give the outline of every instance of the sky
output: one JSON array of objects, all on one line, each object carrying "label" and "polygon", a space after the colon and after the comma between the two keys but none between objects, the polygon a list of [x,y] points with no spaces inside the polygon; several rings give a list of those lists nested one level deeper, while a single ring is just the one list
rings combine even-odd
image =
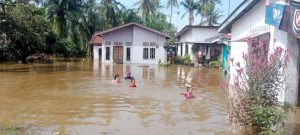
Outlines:
[{"label": "sky", "polygon": [[[173,13],[172,22],[176,28],[177,27],[178,27],[178,31],[182,29],[184,26],[188,25],[188,14],[181,18],[185,11],[181,5],[179,3],[185,0],[178,0],[179,8],[173,8]],[[219,21],[219,23],[223,22],[224,19],[226,19],[229,13],[229,11],[232,12],[242,1],[242,0],[221,0],[222,4],[217,6],[217,9],[218,7],[220,11],[224,11],[222,12],[224,16]],[[136,8],[138,7],[134,5],[138,0],[116,0],[121,3],[128,8]],[[161,12],[165,13],[168,17],[167,21],[169,21],[170,13],[170,9],[166,8],[167,6],[167,1],[169,0],[160,0],[162,5],[165,7],[162,10],[161,8]],[[193,25],[196,25],[200,23],[200,16],[195,16],[195,17]],[[230,11],[229,8],[229,1],[230,1]],[[176,14],[179,12],[179,15]]]}]

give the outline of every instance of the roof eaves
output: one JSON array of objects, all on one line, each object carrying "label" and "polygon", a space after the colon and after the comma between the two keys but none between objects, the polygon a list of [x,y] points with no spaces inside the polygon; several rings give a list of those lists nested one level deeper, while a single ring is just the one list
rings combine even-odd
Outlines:
[{"label": "roof eaves", "polygon": [[257,4],[260,0],[246,0],[244,1],[238,6],[237,7],[225,20],[221,23],[219,28],[218,31],[220,33],[228,33],[232,30],[230,30],[233,23],[237,21],[239,18],[245,14]]},{"label": "roof eaves", "polygon": [[96,35],[100,35],[114,31],[120,29],[131,25],[135,25],[147,30],[148,30],[155,33],[159,34],[168,38],[170,38],[170,36],[161,32],[147,27],[137,23],[131,22],[132,23],[128,23],[120,26],[115,27],[111,29],[106,30],[101,32],[95,32]]}]

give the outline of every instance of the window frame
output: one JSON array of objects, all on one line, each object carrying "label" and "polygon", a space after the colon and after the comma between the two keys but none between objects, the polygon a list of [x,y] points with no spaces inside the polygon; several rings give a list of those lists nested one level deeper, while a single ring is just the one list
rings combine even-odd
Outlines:
[{"label": "window frame", "polygon": [[[131,47],[126,47],[126,61],[131,61]],[[128,53],[128,49],[129,51],[129,56]],[[128,58],[129,58],[129,59],[128,60]]]},{"label": "window frame", "polygon": [[106,55],[105,53],[106,57],[105,55],[105,60],[110,60],[110,47],[105,47],[105,49]]}]

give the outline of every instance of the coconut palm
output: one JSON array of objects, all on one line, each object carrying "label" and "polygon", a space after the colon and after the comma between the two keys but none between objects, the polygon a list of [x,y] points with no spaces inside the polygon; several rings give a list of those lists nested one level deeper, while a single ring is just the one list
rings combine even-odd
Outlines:
[{"label": "coconut palm", "polygon": [[224,16],[222,13],[223,12],[218,9],[212,8],[210,8],[203,18],[204,18],[200,23],[200,25],[203,25],[212,26],[220,24],[218,22],[218,20]]},{"label": "coconut palm", "polygon": [[183,15],[182,18],[186,15],[187,12],[189,15],[189,25],[192,25],[194,20],[194,11],[197,9],[198,5],[195,1],[194,3],[194,0],[184,0],[186,1],[179,3],[182,5],[186,11]]},{"label": "coconut palm", "polygon": [[202,21],[206,15],[207,14],[213,10],[214,10],[214,9],[216,5],[221,3],[221,1],[219,0],[199,0],[198,8],[198,12],[197,13],[201,15],[201,21],[199,22],[203,22]]},{"label": "coconut palm", "polygon": [[157,10],[158,7],[159,9],[159,0],[141,0],[137,2],[134,4],[140,6],[138,7],[138,11],[140,11],[143,19],[144,19],[144,17],[148,14],[154,14]]},{"label": "coconut palm", "polygon": [[66,38],[68,33],[67,22],[69,20],[75,20],[70,18],[75,17],[76,17],[80,15],[81,14],[82,15],[81,9],[83,4],[83,0],[45,0],[46,14],[47,16],[52,22],[53,31],[60,37],[62,38]]},{"label": "coconut palm", "polygon": [[101,10],[104,14],[105,20],[109,21],[109,22],[112,26],[113,27],[118,26],[119,24],[118,22],[118,18],[116,16],[117,12],[121,11],[120,10],[120,8],[124,7],[123,5],[115,0],[102,0],[100,4],[101,4]]},{"label": "coconut palm", "polygon": [[169,23],[171,24],[172,17],[173,11],[173,6],[176,7],[178,7],[178,1],[176,0],[168,0],[167,7],[169,8],[170,7],[171,8],[170,21]]}]

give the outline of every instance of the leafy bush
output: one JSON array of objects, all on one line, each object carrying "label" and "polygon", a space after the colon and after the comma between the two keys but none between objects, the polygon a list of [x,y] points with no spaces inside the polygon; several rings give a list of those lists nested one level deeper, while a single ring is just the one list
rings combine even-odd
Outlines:
[{"label": "leafy bush", "polygon": [[159,66],[167,66],[165,67],[171,66],[171,61],[163,62],[160,60],[158,62]]},{"label": "leafy bush", "polygon": [[176,64],[182,64],[183,62],[182,57],[178,56],[176,56],[174,62]]},{"label": "leafy bush", "polygon": [[189,55],[185,55],[184,57],[183,55],[182,61],[183,59],[183,64],[188,65],[191,63],[191,60]]},{"label": "leafy bush", "polygon": [[209,63],[209,67],[215,68],[219,68],[220,66],[220,62],[216,61],[213,61]]}]

